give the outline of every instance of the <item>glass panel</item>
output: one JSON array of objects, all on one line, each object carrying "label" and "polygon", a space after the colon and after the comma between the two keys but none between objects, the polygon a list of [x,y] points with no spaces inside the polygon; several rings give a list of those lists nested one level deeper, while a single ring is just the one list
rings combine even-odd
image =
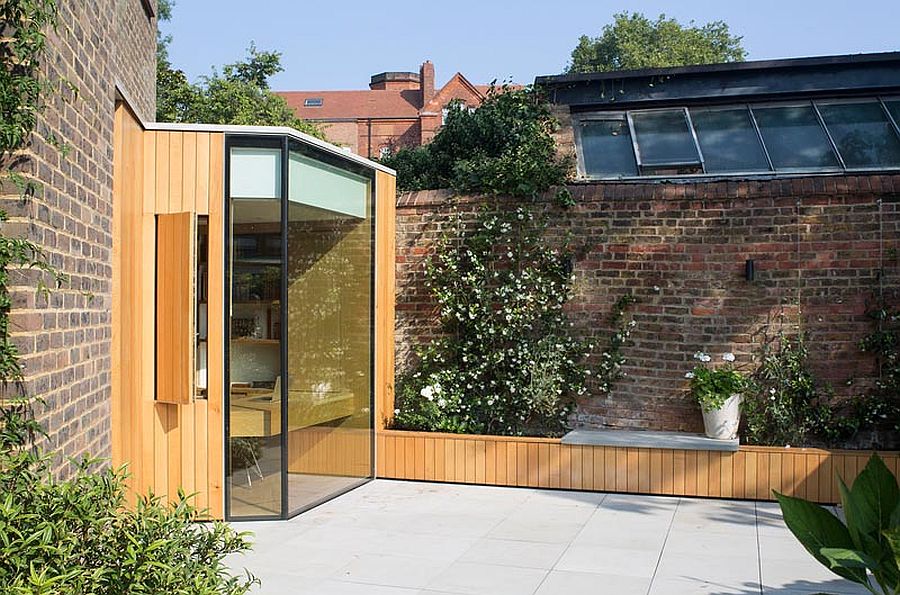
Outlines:
[{"label": "glass panel", "polygon": [[811,105],[783,106],[752,107],[767,150],[776,170],[813,168],[820,169],[834,169],[840,166],[829,141]]},{"label": "glass panel", "polygon": [[325,164],[298,152],[291,151],[287,270],[288,296],[287,324],[288,406],[288,507],[291,513],[349,488],[372,475],[372,324],[373,240],[371,182],[366,178]]},{"label": "glass panel", "polygon": [[744,106],[724,109],[691,108],[690,113],[704,157],[706,172],[713,173],[768,171],[769,165],[748,111]]},{"label": "glass panel", "polygon": [[822,103],[817,106],[847,168],[883,167],[894,167],[900,165],[900,141],[887,116],[879,103],[874,101],[840,104]]},{"label": "glass panel", "polygon": [[[280,189],[280,180],[274,189],[269,182],[246,178],[237,190],[248,193],[255,198],[231,197],[231,308],[229,358],[230,381],[229,442],[229,517],[266,516],[281,516],[281,339],[280,316],[282,267],[281,240],[281,198],[258,198]],[[235,147],[232,151],[231,172],[251,150]],[[255,169],[263,177],[271,175],[271,167]],[[255,154],[281,152],[276,149],[264,149]]]},{"label": "glass panel", "polygon": [[586,175],[602,177],[609,176],[634,176],[638,175],[629,128],[626,121],[622,118],[617,120],[607,120],[585,121],[581,123],[580,143]]},{"label": "glass panel", "polygon": [[894,120],[896,124],[900,125],[900,99],[895,100],[886,100],[885,104]]},{"label": "glass panel", "polygon": [[230,178],[231,198],[267,198],[272,199],[281,197],[281,149],[259,148],[235,147],[231,150]]},{"label": "glass panel", "polygon": [[641,165],[646,166],[699,163],[699,158],[690,128],[686,119],[684,110],[679,109],[645,112],[632,112],[631,115],[636,135]]},{"label": "glass panel", "polygon": [[362,219],[367,217],[369,182],[367,178],[329,165],[292,151],[289,160],[289,201],[321,208]]}]

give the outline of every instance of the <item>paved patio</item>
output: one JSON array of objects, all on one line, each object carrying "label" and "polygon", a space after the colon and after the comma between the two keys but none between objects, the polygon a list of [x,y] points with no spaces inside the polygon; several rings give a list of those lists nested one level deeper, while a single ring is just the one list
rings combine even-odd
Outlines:
[{"label": "paved patio", "polygon": [[702,595],[809,595],[813,593],[858,594],[866,591],[829,573],[807,554],[784,526],[777,504],[406,482],[377,480],[288,522],[240,523],[237,528],[256,532],[254,553],[230,559],[233,569],[248,568],[261,578],[263,594],[370,595]]}]

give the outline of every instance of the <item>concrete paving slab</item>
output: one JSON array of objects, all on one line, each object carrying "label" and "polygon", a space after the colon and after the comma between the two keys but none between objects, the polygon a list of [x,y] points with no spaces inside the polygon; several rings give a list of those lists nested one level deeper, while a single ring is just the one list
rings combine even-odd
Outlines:
[{"label": "concrete paving slab", "polygon": [[829,573],[807,554],[786,528],[775,504],[694,498],[680,498],[423,483],[376,480],[289,521],[235,523],[236,529],[254,531],[256,546],[248,555],[228,557],[228,565],[238,573],[247,568],[263,581],[255,595],[576,595],[591,593],[626,595],[808,595],[819,592],[855,595],[866,591]]}]

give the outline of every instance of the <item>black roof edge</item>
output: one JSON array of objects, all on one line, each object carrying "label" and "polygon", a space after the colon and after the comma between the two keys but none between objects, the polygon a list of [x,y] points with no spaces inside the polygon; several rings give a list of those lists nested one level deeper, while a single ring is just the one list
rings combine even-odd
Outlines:
[{"label": "black roof edge", "polygon": [[900,50],[890,52],[866,53],[749,61],[673,67],[587,73],[536,76],[534,85],[545,86],[571,83],[671,75],[712,73],[813,67],[834,65],[869,64],[900,61]]}]

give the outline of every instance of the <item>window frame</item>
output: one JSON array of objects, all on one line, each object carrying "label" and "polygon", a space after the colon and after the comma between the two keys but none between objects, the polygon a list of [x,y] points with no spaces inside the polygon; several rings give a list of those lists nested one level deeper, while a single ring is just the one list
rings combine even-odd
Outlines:
[{"label": "window frame", "polygon": [[[766,146],[754,114],[749,103],[737,103],[734,104],[700,105],[692,107],[710,111],[730,111],[740,109],[744,109],[748,115],[752,127],[756,138],[764,156],[768,167],[767,171],[755,170],[747,170],[731,172],[708,172],[704,161],[704,174],[711,176],[731,176],[764,175],[775,173],[773,162]],[[691,118],[691,124],[699,147],[699,136]],[[691,107],[686,107],[689,115]]]},{"label": "window frame", "polygon": [[787,175],[795,175],[799,173],[831,173],[847,171],[845,167],[832,138],[821,116],[812,99],[788,101],[770,101],[748,104],[752,113],[764,146],[771,158],[771,154],[766,144],[765,137],[755,112],[756,109],[801,107],[810,108],[817,123],[825,135],[828,147],[837,162],[837,166],[831,167],[804,167],[778,168],[771,159],[772,168],[772,173]]},{"label": "window frame", "polygon": [[[858,95],[846,97],[833,96],[787,100],[771,100],[755,102],[718,103],[645,108],[580,111],[571,114],[578,176],[578,181],[631,181],[675,179],[714,179],[759,178],[834,175],[850,173],[900,172],[900,166],[848,168],[817,105],[876,102],[880,104],[896,134],[900,137],[900,120],[893,115],[886,102],[900,101],[900,95]],[[765,171],[708,172],[696,128],[690,114],[690,108],[712,110],[746,109],[769,168]],[[811,108],[818,124],[824,133],[836,162],[834,166],[820,167],[776,168],[755,111],[770,107],[804,107]],[[702,167],[702,172],[692,173],[651,173],[646,170],[662,167],[658,165],[648,166],[642,162],[631,113],[641,113],[680,110],[684,112]],[[628,123],[633,157],[638,174],[598,175],[588,173],[585,166],[582,132],[583,124],[593,121],[623,121]],[[696,165],[696,161],[682,164],[670,164],[674,167],[681,165]]]},{"label": "window frame", "polygon": [[[630,179],[644,177],[640,175],[640,167],[635,155],[633,132],[627,118],[627,112],[623,110],[613,110],[613,111],[590,113],[583,116],[573,117],[572,121],[575,138],[576,158],[577,169],[579,176],[583,176],[587,179],[602,179],[609,180]],[[629,127],[629,132],[632,149],[632,158],[635,163],[635,169],[637,172],[637,176],[629,175],[622,175],[601,177],[590,176],[587,172],[583,151],[583,143],[582,134],[583,124],[590,122],[606,122],[608,121],[625,122]]]},{"label": "window frame", "polygon": [[[629,127],[634,153],[639,175],[646,169],[650,170],[655,169],[687,167],[699,165],[702,174],[706,173],[704,158],[687,106],[679,106],[633,110],[625,110],[625,114]],[[697,161],[672,162],[656,164],[645,164],[642,157],[633,118],[634,113],[644,114],[651,113],[672,112],[681,111],[693,141],[693,145],[698,157]],[[676,175],[700,175],[696,174],[673,174]]]},{"label": "window frame", "polygon": [[[899,167],[890,168],[868,167],[851,167],[847,166],[833,137],[819,109],[819,105],[875,104],[879,105],[886,119],[888,125],[894,133],[896,138],[900,143],[900,128],[891,113],[881,96],[871,96],[867,97],[831,98],[812,100],[820,117],[823,125],[833,144],[835,150],[844,169],[849,172],[861,172],[885,169],[895,169]],[[888,100],[894,99],[889,97]]]}]

